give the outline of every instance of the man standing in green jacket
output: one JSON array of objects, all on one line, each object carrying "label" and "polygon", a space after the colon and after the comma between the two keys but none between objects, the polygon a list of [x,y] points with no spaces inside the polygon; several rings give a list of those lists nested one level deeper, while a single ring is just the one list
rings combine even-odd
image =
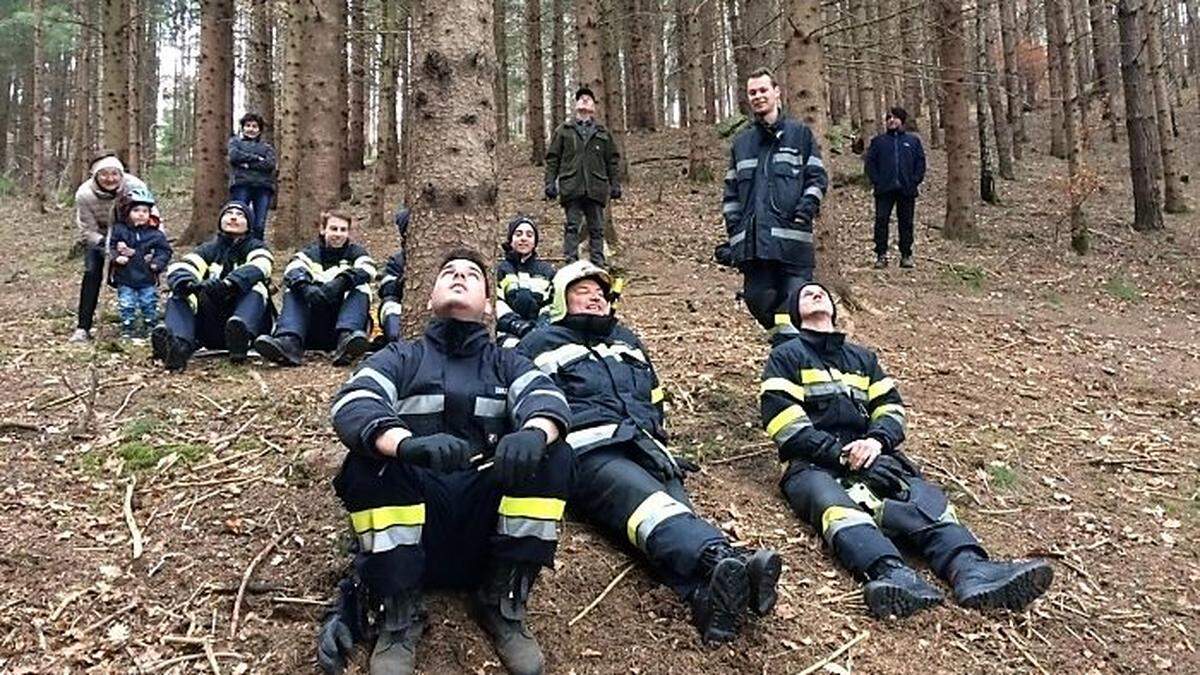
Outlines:
[{"label": "man standing in green jacket", "polygon": [[582,221],[586,218],[591,262],[600,267],[605,267],[604,249],[603,210],[609,199],[619,199],[622,193],[618,180],[618,166],[619,152],[613,137],[604,126],[595,121],[595,101],[593,92],[584,85],[575,92],[575,119],[566,121],[557,130],[548,149],[546,158],[545,193],[547,199],[558,199],[565,209],[564,254],[566,263],[577,261]]}]

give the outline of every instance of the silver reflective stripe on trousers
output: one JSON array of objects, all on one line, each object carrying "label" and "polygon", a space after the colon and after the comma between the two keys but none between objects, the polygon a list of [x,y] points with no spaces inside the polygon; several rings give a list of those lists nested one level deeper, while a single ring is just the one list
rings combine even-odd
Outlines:
[{"label": "silver reflective stripe on trousers", "polygon": [[774,227],[770,229],[770,234],[775,237],[810,243],[813,241],[813,234],[810,232],[785,228]]},{"label": "silver reflective stripe on trousers", "polygon": [[875,527],[876,525],[874,519],[868,514],[860,510],[847,508],[843,517],[837,519],[830,523],[829,527],[824,533],[824,537],[827,543],[832,546],[835,535],[843,529],[856,526],[864,525]]},{"label": "silver reflective stripe on trousers", "polygon": [[741,171],[745,169],[755,169],[758,165],[758,158],[752,158],[739,161],[736,165],[736,171]]},{"label": "silver reflective stripe on trousers", "polygon": [[824,192],[819,187],[813,186],[806,189],[803,194],[805,196],[814,196],[818,202],[822,201],[824,196]]},{"label": "silver reflective stripe on trousers", "polygon": [[543,520],[521,517],[499,516],[497,526],[497,532],[502,535],[513,537],[534,537],[546,541],[558,541],[557,521]]},{"label": "silver reflective stripe on trousers", "polygon": [[394,525],[383,530],[366,532],[359,535],[360,543],[364,552],[373,553],[382,553],[393,549],[399,546],[414,546],[419,544],[422,536],[422,525],[409,526],[403,525]]},{"label": "silver reflective stripe on trousers", "polygon": [[439,413],[444,410],[444,394],[426,394],[410,396],[400,400],[396,406],[396,412],[399,414],[426,414]]},{"label": "silver reflective stripe on trousers", "polygon": [[636,544],[640,550],[646,551],[646,543],[653,532],[657,527],[671,517],[691,513],[690,509],[684,504],[675,500],[664,492],[655,492],[644,500],[634,513],[642,516],[636,527]]},{"label": "silver reflective stripe on trousers", "polygon": [[813,155],[808,158],[807,162],[807,166],[824,169],[824,165],[823,161],[820,157]]}]

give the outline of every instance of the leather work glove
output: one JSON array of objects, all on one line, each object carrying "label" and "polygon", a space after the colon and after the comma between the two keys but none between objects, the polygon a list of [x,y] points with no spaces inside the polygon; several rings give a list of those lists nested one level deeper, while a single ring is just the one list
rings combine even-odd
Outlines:
[{"label": "leather work glove", "polygon": [[326,304],[332,306],[336,306],[340,304],[349,285],[349,278],[339,275],[332,280],[321,285],[320,291]]},{"label": "leather work glove", "polygon": [[858,478],[880,498],[898,498],[903,499],[907,497],[908,484],[905,479],[910,475],[898,459],[893,456],[885,454],[877,457],[870,467],[858,473]]},{"label": "leather work glove", "polygon": [[318,635],[318,645],[317,656],[318,662],[324,673],[328,675],[340,675],[344,670],[353,652],[354,644],[351,630],[344,621],[340,613],[334,612],[328,616],[326,621],[322,626]]},{"label": "leather work glove", "polygon": [[222,288],[224,283],[220,278],[212,277],[200,282],[197,287],[197,291],[211,300],[215,301],[222,300],[226,294]]},{"label": "leather work glove", "polygon": [[514,335],[518,337],[523,337],[534,329],[538,325],[535,321],[523,319],[516,319],[511,322],[510,327]]},{"label": "leather work glove", "polygon": [[518,313],[523,319],[528,319],[536,316],[541,306],[538,296],[532,290],[526,289],[518,289],[508,294],[506,300],[512,309]]},{"label": "leather work glove", "polygon": [[538,428],[527,428],[506,435],[500,439],[494,455],[495,469],[498,473],[500,484],[504,487],[509,488],[534,476],[543,457],[547,446],[547,434]]},{"label": "leather work glove", "polygon": [[436,472],[447,473],[471,467],[471,447],[468,441],[448,433],[439,433],[428,436],[406,438],[398,447],[397,458],[401,461],[428,468]]},{"label": "leather work glove", "polygon": [[198,292],[199,288],[197,283],[194,279],[188,278],[184,278],[175,285],[173,290],[180,296],[187,296]]},{"label": "leather work glove", "polygon": [[713,255],[714,261],[720,265],[727,267],[733,267],[733,256],[731,246],[727,243],[721,243],[715,247]]},{"label": "leather work glove", "polygon": [[559,191],[556,183],[550,183],[545,186],[544,194],[547,200],[552,200],[558,197]]},{"label": "leather work glove", "polygon": [[324,295],[320,284],[312,283],[306,283],[299,290],[305,304],[311,307],[325,302]]},{"label": "leather work glove", "polygon": [[620,185],[614,182],[610,187],[610,198],[614,200],[619,200],[622,196],[622,189]]}]

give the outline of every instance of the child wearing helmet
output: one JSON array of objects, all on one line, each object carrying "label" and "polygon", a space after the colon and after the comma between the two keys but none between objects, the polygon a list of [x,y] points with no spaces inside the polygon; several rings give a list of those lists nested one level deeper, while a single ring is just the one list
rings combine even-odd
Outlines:
[{"label": "child wearing helmet", "polygon": [[[110,282],[117,290],[122,336],[127,339],[144,338],[158,319],[158,281],[160,273],[164,271],[172,256],[172,250],[165,234],[158,226],[153,212],[156,201],[150,190],[143,186],[135,186],[118,197],[114,212],[114,223],[109,234],[109,256],[112,261],[110,272]],[[141,316],[140,327],[137,321],[139,312]]]}]

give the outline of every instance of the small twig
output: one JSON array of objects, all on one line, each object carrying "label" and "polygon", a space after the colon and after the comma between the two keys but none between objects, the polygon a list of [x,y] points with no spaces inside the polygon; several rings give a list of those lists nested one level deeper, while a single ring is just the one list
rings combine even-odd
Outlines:
[{"label": "small twig", "polygon": [[573,626],[587,615],[593,609],[600,604],[603,600],[630,571],[635,567],[636,563],[631,563],[624,568],[605,588],[596,598],[568,622],[568,627]]},{"label": "small twig", "polygon": [[799,675],[809,675],[821,669],[860,642],[866,639],[870,635],[870,631],[864,631],[854,637],[830,654],[801,671]]},{"label": "small twig", "polygon": [[231,620],[230,633],[231,639],[236,637],[240,616],[240,611],[246,588],[257,565],[282,541],[290,534],[290,528],[282,531],[255,556],[244,571],[235,601]]},{"label": "small twig", "polygon": [[929,459],[922,460],[926,465],[952,482],[957,486],[979,506],[983,506],[983,503],[977,495],[968,487],[964,481],[960,479],[946,468]]},{"label": "small twig", "polygon": [[131,535],[132,553],[133,560],[137,560],[142,556],[143,550],[143,542],[142,535],[134,516],[132,508],[132,501],[137,479],[133,476],[127,486],[125,493],[123,504],[123,508],[124,518]]},{"label": "small twig", "polygon": [[1043,675],[1049,675],[1049,673],[1036,659],[1027,649],[1024,645],[1022,645],[1016,637],[1014,632],[1010,629],[1004,631],[1011,642],[1026,660]]},{"label": "small twig", "polygon": [[211,642],[205,642],[203,645],[204,654],[214,675],[220,675],[220,669],[216,659],[216,656]]},{"label": "small twig", "polygon": [[11,431],[29,431],[41,433],[44,429],[39,425],[16,421],[0,421],[0,432]]},{"label": "small twig", "polygon": [[309,605],[313,606],[324,607],[328,605],[328,601],[300,597],[278,596],[274,596],[269,599],[275,603],[288,604]]},{"label": "small twig", "polygon": [[122,414],[130,403],[134,395],[147,386],[143,383],[131,388],[121,404],[111,417],[114,420],[119,420]]},{"label": "small twig", "polygon": [[755,457],[769,453],[774,449],[774,445],[773,441],[764,441],[764,442],[747,446],[752,448],[756,445],[765,445],[768,447],[763,447],[757,450],[732,456],[704,462],[708,465],[717,465],[735,462]]},{"label": "small twig", "polygon": [[76,637],[80,639],[95,630],[102,627],[111,621],[137,607],[137,601],[130,603],[106,616],[92,624],[86,627],[76,634]]},{"label": "small twig", "polygon": [[[184,663],[201,659],[209,658],[209,654],[205,653],[196,653],[175,657],[149,665],[145,671],[149,673],[156,672],[177,664]],[[211,652],[212,659],[220,658],[241,659],[246,658],[240,654],[232,652]]]}]

